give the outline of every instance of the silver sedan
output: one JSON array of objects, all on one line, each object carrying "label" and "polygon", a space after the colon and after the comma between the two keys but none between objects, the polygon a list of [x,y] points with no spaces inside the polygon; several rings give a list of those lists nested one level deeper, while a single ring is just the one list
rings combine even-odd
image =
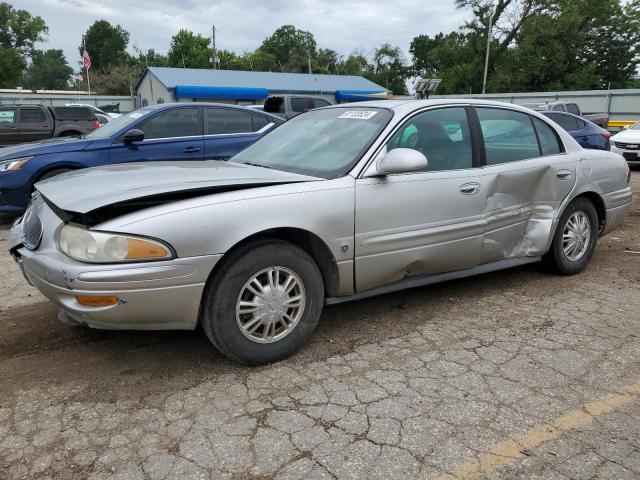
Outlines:
[{"label": "silver sedan", "polygon": [[611,152],[582,149],[568,134],[540,114],[514,105],[479,100],[369,101],[311,110],[284,124],[228,162],[173,162],[117,165],[77,171],[39,183],[26,214],[14,224],[9,247],[29,281],[60,307],[61,321],[109,329],[195,329],[199,322],[212,343],[231,359],[253,364],[275,361],[296,351],[314,331],[324,305],[541,261],[562,275],[581,273],[591,259],[598,239],[622,223],[630,208],[629,170],[622,157]]}]

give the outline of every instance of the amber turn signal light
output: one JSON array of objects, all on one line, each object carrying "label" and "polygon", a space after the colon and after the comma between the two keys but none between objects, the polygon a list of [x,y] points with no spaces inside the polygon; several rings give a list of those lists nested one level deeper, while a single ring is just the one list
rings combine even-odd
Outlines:
[{"label": "amber turn signal light", "polygon": [[114,305],[119,301],[118,297],[114,296],[76,296],[75,298],[81,305],[93,307],[101,307]]}]

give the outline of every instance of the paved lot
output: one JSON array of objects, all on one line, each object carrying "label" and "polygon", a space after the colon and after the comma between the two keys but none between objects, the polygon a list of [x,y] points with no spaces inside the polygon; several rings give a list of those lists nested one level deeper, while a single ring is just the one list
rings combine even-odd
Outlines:
[{"label": "paved lot", "polygon": [[536,265],[328,308],[310,344],[292,359],[267,367],[243,368],[224,360],[198,332],[117,333],[67,327],[55,321],[55,310],[23,282],[7,255],[0,252],[0,478],[128,478],[132,479],[271,478],[533,478],[623,479],[640,477],[640,173],[634,173],[635,209],[624,227],[602,240],[590,268],[582,275],[563,279],[545,273]]}]

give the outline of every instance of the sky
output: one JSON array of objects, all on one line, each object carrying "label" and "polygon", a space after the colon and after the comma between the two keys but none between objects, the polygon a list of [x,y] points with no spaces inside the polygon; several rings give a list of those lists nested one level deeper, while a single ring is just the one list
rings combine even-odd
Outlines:
[{"label": "sky", "polygon": [[313,34],[319,47],[330,48],[346,55],[359,48],[369,53],[376,46],[386,42],[402,47],[407,57],[411,39],[420,34],[433,35],[441,31],[448,32],[457,29],[468,16],[469,12],[455,10],[454,0],[184,0],[155,0],[149,1],[119,0],[8,0],[15,7],[43,17],[49,29],[47,41],[37,47],[43,49],[62,49],[69,64],[76,69],[80,59],[77,49],[83,33],[95,20],[104,19],[115,25],[119,24],[130,33],[129,51],[135,46],[145,51],[151,48],[160,53],[166,53],[172,36],[182,28],[210,37],[212,24],[216,26],[216,43],[218,48],[240,52],[254,49],[280,26],[290,24]]}]

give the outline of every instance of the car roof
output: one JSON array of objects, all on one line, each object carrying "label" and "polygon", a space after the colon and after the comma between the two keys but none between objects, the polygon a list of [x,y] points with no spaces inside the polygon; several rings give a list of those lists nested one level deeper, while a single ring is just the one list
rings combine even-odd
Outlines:
[{"label": "car roof", "polygon": [[257,109],[252,109],[245,106],[225,103],[203,102],[171,102],[169,103],[164,103],[151,105],[141,108],[147,111],[154,111],[165,110],[177,107],[213,107],[231,109],[242,111],[250,112],[253,114],[263,115],[278,121],[282,123],[282,118],[264,111]]},{"label": "car roof", "polygon": [[445,98],[422,100],[413,99],[399,100],[375,100],[340,104],[321,108],[346,108],[355,107],[386,108],[404,114],[427,107],[436,106],[470,105],[479,106],[490,106],[506,108],[523,111],[527,113],[531,113],[531,109],[512,103],[461,97],[463,98]]}]

